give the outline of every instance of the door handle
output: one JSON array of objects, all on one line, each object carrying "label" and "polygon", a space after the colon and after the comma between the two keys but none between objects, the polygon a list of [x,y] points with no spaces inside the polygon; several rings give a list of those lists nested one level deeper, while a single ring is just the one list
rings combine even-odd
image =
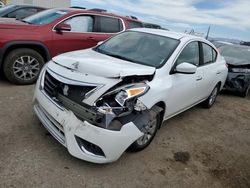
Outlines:
[{"label": "door handle", "polygon": [[221,74],[221,71],[217,71],[216,75],[217,74]]},{"label": "door handle", "polygon": [[197,76],[196,81],[199,81],[203,79],[201,76]]},{"label": "door handle", "polygon": [[95,38],[93,37],[88,37],[87,40],[94,40],[95,42]]}]

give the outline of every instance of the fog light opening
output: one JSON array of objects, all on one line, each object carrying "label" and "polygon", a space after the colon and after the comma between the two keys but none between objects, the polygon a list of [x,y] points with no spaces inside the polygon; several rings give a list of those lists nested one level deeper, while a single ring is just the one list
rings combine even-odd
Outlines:
[{"label": "fog light opening", "polygon": [[105,155],[102,149],[98,146],[83,139],[77,136],[75,136],[77,142],[82,151],[87,154],[90,155],[97,157],[105,157]]}]

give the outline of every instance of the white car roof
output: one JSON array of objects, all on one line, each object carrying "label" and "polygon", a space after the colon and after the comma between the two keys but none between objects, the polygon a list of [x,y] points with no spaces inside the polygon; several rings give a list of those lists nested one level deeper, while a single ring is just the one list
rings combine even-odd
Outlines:
[{"label": "white car roof", "polygon": [[145,32],[146,33],[154,34],[163,36],[168,37],[179,40],[183,38],[192,39],[203,39],[204,41],[204,38],[198,37],[196,36],[183,33],[175,32],[166,30],[158,29],[142,28],[136,28],[134,29],[130,29],[133,31]]}]

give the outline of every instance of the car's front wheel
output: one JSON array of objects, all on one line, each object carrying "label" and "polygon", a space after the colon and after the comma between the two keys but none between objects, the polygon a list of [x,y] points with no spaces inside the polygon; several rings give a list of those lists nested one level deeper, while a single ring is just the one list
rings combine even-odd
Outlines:
[{"label": "car's front wheel", "polygon": [[6,77],[9,81],[15,84],[23,85],[32,84],[36,81],[39,75],[41,69],[44,64],[44,60],[41,55],[37,52],[31,49],[26,48],[22,48],[20,49],[16,49],[10,52],[6,57],[4,61],[3,70]]},{"label": "car's front wheel", "polygon": [[207,108],[211,108],[215,102],[220,90],[220,86],[219,84],[215,86],[215,87],[212,91],[208,98],[202,103],[203,107]]},{"label": "car's front wheel", "polygon": [[140,151],[147,147],[152,141],[155,136],[158,129],[160,125],[161,121],[160,113],[158,113],[152,110],[150,110],[148,114],[149,118],[148,122],[144,125],[141,131],[143,132],[143,135],[138,139],[129,147],[129,151],[136,152]]}]

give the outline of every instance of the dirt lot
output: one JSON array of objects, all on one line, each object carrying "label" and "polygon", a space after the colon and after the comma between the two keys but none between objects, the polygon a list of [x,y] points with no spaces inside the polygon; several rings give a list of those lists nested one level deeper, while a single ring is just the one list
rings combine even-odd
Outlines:
[{"label": "dirt lot", "polygon": [[[217,102],[213,108],[209,110],[204,109],[198,106],[164,123],[165,125],[158,133],[153,143],[145,150],[137,154],[126,153],[115,163],[103,165],[98,165],[85,162],[70,156],[65,148],[58,143],[53,137],[49,135],[36,118],[32,109],[32,97],[34,86],[13,86],[0,77],[0,187],[112,187],[116,188],[123,187],[197,187],[250,187],[250,96],[246,99],[226,94],[219,96]],[[179,152],[186,152],[184,156]],[[179,161],[175,160],[174,155]]]}]

